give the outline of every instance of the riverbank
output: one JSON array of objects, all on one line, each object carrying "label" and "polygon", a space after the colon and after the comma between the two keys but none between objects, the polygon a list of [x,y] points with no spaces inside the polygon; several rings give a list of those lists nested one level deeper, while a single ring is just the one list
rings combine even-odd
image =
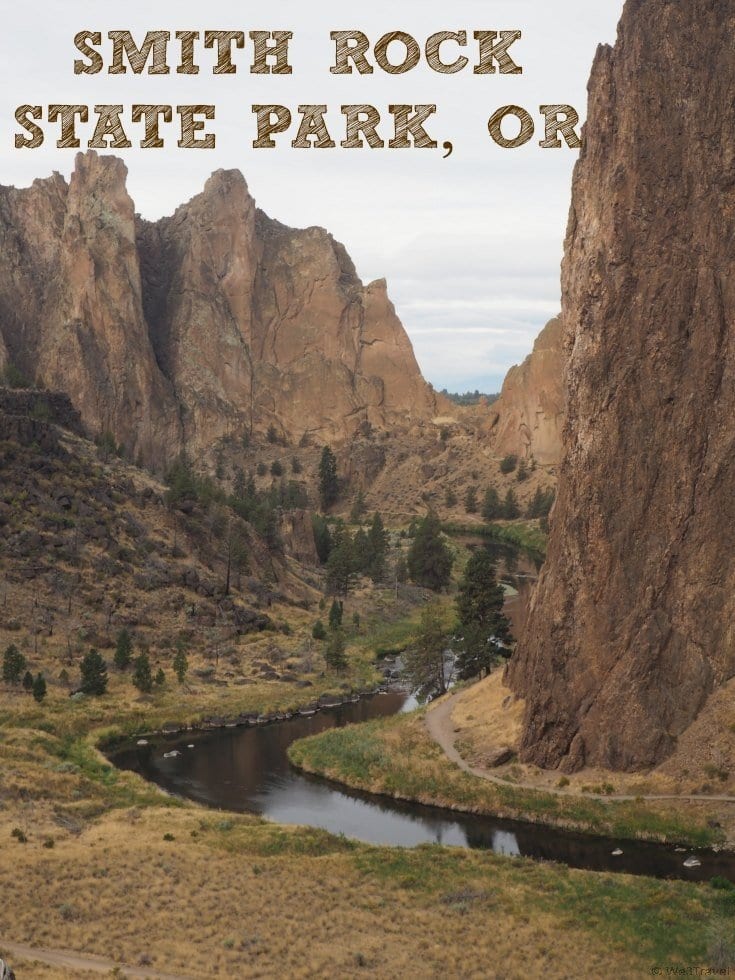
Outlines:
[{"label": "riverbank", "polygon": [[[115,770],[95,747],[111,728],[95,728],[93,708],[88,704],[89,724],[84,732],[74,706],[72,723],[56,732],[4,722],[0,729],[1,802],[0,813],[0,887],[15,898],[0,908],[0,956],[3,941],[86,953],[183,977],[206,975],[227,977],[352,975],[363,970],[376,977],[487,976],[487,964],[504,960],[518,976],[566,977],[578,971],[580,961],[591,975],[611,968],[627,976],[643,975],[657,962],[685,966],[710,963],[723,941],[727,946],[732,893],[703,885],[577,872],[555,866],[431,846],[408,850],[364,845],[312,829],[279,826],[253,816],[210,811],[167,795],[133,774]],[[273,685],[247,692],[265,708],[275,703]],[[49,969],[16,962],[24,978],[53,976]],[[140,717],[132,713],[119,721],[118,730],[137,728]],[[170,703],[146,714],[146,718],[172,716]],[[416,748],[410,742],[397,748],[404,760]],[[101,704],[95,714],[107,721],[110,708]],[[437,941],[450,927],[452,944]],[[94,894],[93,905],[80,897]]]},{"label": "riverbank", "polygon": [[459,811],[552,826],[621,840],[632,839],[674,843],[695,848],[723,847],[728,837],[719,822],[720,806],[706,801],[682,802],[674,812],[666,801],[621,800],[615,801],[529,790],[498,782],[487,782],[457,767],[428,732],[425,724],[426,708],[414,713],[347,729],[335,730],[294,744],[288,751],[292,763],[301,769],[363,791]]}]

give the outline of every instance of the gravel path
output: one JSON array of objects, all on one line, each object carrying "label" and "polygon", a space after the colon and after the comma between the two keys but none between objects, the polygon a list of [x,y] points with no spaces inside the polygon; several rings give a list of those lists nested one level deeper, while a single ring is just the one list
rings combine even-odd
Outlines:
[{"label": "gravel path", "polygon": [[487,770],[472,766],[464,760],[456,748],[454,725],[451,717],[455,702],[454,696],[449,694],[428,711],[426,717],[426,726],[430,735],[446,754],[448,758],[464,771],[477,777],[504,787],[541,792],[564,797],[576,797],[587,800],[592,799],[605,802],[645,800],[654,801],[713,802],[735,804],[735,797],[731,796],[697,794],[691,795],[600,795],[591,793],[577,794],[565,789],[541,787],[532,783],[518,782],[511,782],[494,775]]},{"label": "gravel path", "polygon": [[116,968],[120,969],[125,976],[131,978],[148,978],[148,980],[192,980],[180,974],[170,974],[143,967],[131,967],[98,957],[69,951],[53,950],[5,941],[0,938],[0,947],[9,957],[8,965],[14,968],[19,980],[23,975],[23,970],[13,966],[12,959],[16,957],[22,959],[59,967],[69,971],[69,977],[76,976],[80,971],[95,972],[108,975]]}]

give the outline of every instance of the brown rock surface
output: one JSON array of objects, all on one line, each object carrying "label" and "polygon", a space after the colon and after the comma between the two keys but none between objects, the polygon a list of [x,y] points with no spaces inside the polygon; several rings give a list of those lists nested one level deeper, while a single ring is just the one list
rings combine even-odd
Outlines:
[{"label": "brown rock surface", "polygon": [[23,190],[0,188],[0,246],[5,260],[0,275],[0,368],[7,358],[40,385],[68,391],[92,435],[109,430],[133,455],[159,464],[186,448],[199,456],[223,438],[265,433],[270,426],[294,444],[306,435],[337,443],[369,428],[386,429],[437,415],[437,398],[421,376],[410,342],[380,282],[364,288],[345,249],[322,229],[292,230],[258,212],[241,173],[217,171],[197,197],[154,225],[137,218],[125,187],[126,168],[118,158],[80,153],[69,185],[59,174]]},{"label": "brown rock surface", "polygon": [[158,369],[143,316],[141,284],[135,240],[134,206],[125,189],[126,168],[119,159],[91,154],[78,156],[76,168],[69,185],[57,174],[47,180],[37,181],[29,189],[0,188],[0,247],[4,259],[0,275],[0,329],[11,360],[27,375],[46,387],[68,391],[90,432],[97,434],[108,431],[133,454],[154,462],[164,445],[176,451],[181,443],[177,409],[169,385]]},{"label": "brown rock surface", "polygon": [[[568,351],[568,422],[548,559],[525,632],[507,676],[514,690],[527,699],[521,758],[545,766],[575,770],[587,765],[630,771],[659,764],[702,710],[712,692],[735,674],[735,459],[732,324],[735,320],[732,219],[735,115],[735,54],[725,24],[731,5],[707,0],[679,4],[658,0],[627,0],[615,49],[600,48],[592,73],[586,143],[576,170],[563,274],[563,313]],[[693,35],[700,39],[696,52],[688,44]]]},{"label": "brown rock surface", "polygon": [[535,342],[533,351],[521,365],[511,368],[505,380],[500,399],[491,407],[490,422],[490,433],[496,453],[501,455],[512,454],[525,458],[533,458],[542,465],[554,465],[560,461],[562,450],[562,433],[565,416],[563,330],[561,318],[554,318],[544,329]]}]

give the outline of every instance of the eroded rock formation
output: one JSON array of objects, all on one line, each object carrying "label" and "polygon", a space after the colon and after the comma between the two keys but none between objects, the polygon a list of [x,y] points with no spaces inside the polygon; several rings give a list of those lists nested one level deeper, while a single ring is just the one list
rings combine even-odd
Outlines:
[{"label": "eroded rock formation", "polygon": [[290,230],[257,210],[241,173],[218,171],[201,193],[171,216],[153,224],[137,219],[125,186],[126,168],[118,158],[91,153],[79,156],[69,185],[59,174],[22,190],[0,188],[0,368],[6,359],[40,384],[69,392],[91,434],[108,431],[136,457],[159,464],[185,447],[195,455],[223,438],[264,433],[271,427],[293,444],[308,435],[319,441],[343,442],[361,431],[404,425],[437,414],[437,398],[421,376],[410,342],[380,281],[364,288],[345,249],[322,229]]},{"label": "eroded rock formation", "polygon": [[712,690],[735,674],[735,384],[732,197],[735,180],[735,52],[725,24],[732,6],[719,0],[627,0],[615,48],[601,47],[593,67],[585,146],[576,170],[563,273],[563,315],[568,353],[568,421],[548,558],[528,624],[508,673],[511,686],[527,700],[522,757],[539,765],[574,770],[590,764],[630,771],[660,763],[703,708]]},{"label": "eroded rock formation", "polygon": [[544,329],[535,342],[533,351],[520,366],[512,367],[505,379],[500,399],[491,408],[490,434],[497,454],[515,454],[527,459],[532,457],[541,465],[554,465],[560,461],[562,449],[562,433],[565,415],[563,328],[561,318],[554,318]]}]

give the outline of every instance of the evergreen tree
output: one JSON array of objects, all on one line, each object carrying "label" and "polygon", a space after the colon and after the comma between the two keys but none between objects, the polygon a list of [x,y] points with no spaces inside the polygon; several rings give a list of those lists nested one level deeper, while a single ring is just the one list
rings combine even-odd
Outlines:
[{"label": "evergreen tree", "polygon": [[97,650],[92,648],[84,657],[81,664],[81,680],[80,689],[84,694],[99,696],[106,693],[108,681],[107,665]]},{"label": "evergreen tree", "polygon": [[408,554],[408,571],[413,582],[420,586],[438,591],[448,585],[450,581],[454,558],[441,535],[441,527],[438,517],[431,511],[420,523]]},{"label": "evergreen tree", "polygon": [[150,693],[153,686],[153,681],[149,657],[145,652],[141,652],[134,662],[134,668],[132,678],[132,682],[137,689],[142,693]]},{"label": "evergreen tree", "polygon": [[179,645],[177,649],[172,665],[179,684],[183,684],[185,680],[188,669],[188,660],[183,645]]},{"label": "evergreen tree", "polygon": [[395,578],[398,583],[403,584],[408,581],[408,569],[405,557],[401,554],[397,560],[395,566]]},{"label": "evergreen tree", "polygon": [[371,561],[370,547],[367,534],[361,526],[354,535],[352,550],[354,566],[354,571],[358,574],[367,573]]},{"label": "evergreen tree", "polygon": [[360,489],[357,494],[350,513],[350,520],[354,523],[359,522],[366,512],[367,509],[364,494],[362,489]]},{"label": "evergreen tree", "polygon": [[555,493],[553,489],[543,491],[538,487],[527,509],[527,516],[531,519],[539,518],[542,519],[548,517],[555,501]]},{"label": "evergreen tree", "polygon": [[324,511],[328,510],[337,501],[339,494],[339,485],[338,481],[336,457],[329,446],[324,446],[319,466],[319,479],[321,504]]},{"label": "evergreen tree", "polygon": [[520,517],[520,510],[515,493],[511,486],[507,492],[503,505],[503,517],[507,520],[514,520]]},{"label": "evergreen tree", "polygon": [[131,662],[132,654],[132,641],[128,630],[124,628],[118,634],[113,662],[116,668],[121,671],[125,671]]},{"label": "evergreen tree", "polygon": [[344,635],[341,630],[335,630],[329,637],[325,650],[325,660],[329,668],[336,671],[342,671],[346,669],[347,665],[347,661],[345,653],[346,649],[346,644]]},{"label": "evergreen tree", "polygon": [[527,464],[525,460],[521,460],[517,471],[516,478],[517,482],[523,482],[528,479],[529,475]]},{"label": "evergreen tree", "polygon": [[315,640],[320,641],[324,641],[327,637],[327,632],[322,621],[321,620],[317,620],[313,627],[312,632],[312,636]]},{"label": "evergreen tree", "polygon": [[448,634],[444,624],[442,607],[436,602],[426,606],[422,612],[420,628],[415,641],[403,655],[403,674],[412,689],[424,695],[436,694],[440,695],[446,693],[451,678],[452,668],[445,656]]},{"label": "evergreen tree", "polygon": [[456,664],[459,676],[464,680],[488,674],[498,657],[509,657],[512,640],[509,623],[504,613],[504,591],[497,581],[494,561],[490,551],[480,547],[471,556],[459,586],[456,604],[458,620],[457,631],[463,638]]},{"label": "evergreen tree", "polygon": [[164,685],[165,681],[165,674],[162,668],[159,668],[156,674],[155,679],[155,684],[160,687]]},{"label": "evergreen tree", "polygon": [[26,662],[25,658],[13,643],[6,648],[3,658],[2,677],[4,682],[15,685],[20,683],[23,672],[26,667]]},{"label": "evergreen tree", "polygon": [[327,563],[327,571],[326,582],[328,591],[332,594],[346,595],[352,587],[355,575],[353,542],[350,535],[342,528],[331,551]]},{"label": "evergreen tree", "polygon": [[342,625],[344,608],[342,601],[334,600],[330,609],[329,618],[329,628],[334,631],[340,629]]},{"label": "evergreen tree", "polygon": [[451,509],[455,507],[457,503],[457,498],[455,492],[451,488],[447,488],[445,495],[445,503],[446,507]]},{"label": "evergreen tree", "polygon": [[389,547],[389,537],[380,514],[375,512],[368,534],[368,561],[366,569],[367,573],[375,583],[381,582],[385,579],[386,567],[386,560]]},{"label": "evergreen tree", "polygon": [[466,513],[471,514],[477,513],[478,507],[477,488],[471,485],[466,491],[464,503]]},{"label": "evergreen tree", "polygon": [[24,689],[27,693],[31,693],[33,689],[34,681],[33,675],[27,670],[23,678],[22,684]]},{"label": "evergreen tree", "polygon": [[39,673],[33,682],[32,689],[32,693],[35,700],[39,704],[43,702],[46,696],[47,690],[46,682],[43,674]]},{"label": "evergreen tree", "polygon": [[482,511],[483,519],[488,522],[496,520],[503,516],[503,508],[496,488],[491,488],[486,491]]},{"label": "evergreen tree", "polygon": [[197,500],[197,481],[189,459],[183,452],[166,474],[165,478],[169,488],[165,496],[166,502],[171,508],[184,500]]},{"label": "evergreen tree", "polygon": [[238,500],[244,500],[246,497],[246,491],[247,491],[244,471],[243,471],[242,467],[238,467],[235,472],[233,484],[233,496]]},{"label": "evergreen tree", "polygon": [[329,526],[326,520],[320,515],[313,515],[312,520],[312,527],[316,551],[320,561],[323,565],[326,564],[332,549],[332,541]]}]

